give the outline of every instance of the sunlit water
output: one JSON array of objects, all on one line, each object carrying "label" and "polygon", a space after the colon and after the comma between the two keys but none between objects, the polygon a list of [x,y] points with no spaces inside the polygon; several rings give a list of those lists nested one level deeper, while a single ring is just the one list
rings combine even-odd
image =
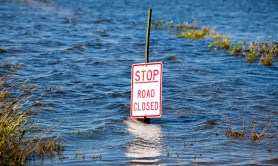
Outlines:
[{"label": "sunlit water", "polygon": [[[216,28],[219,33],[230,36],[233,42],[246,40],[247,42],[256,41],[261,42],[278,41],[278,0],[260,1],[213,0],[207,1],[127,1],[83,0],[79,1],[53,0],[0,0],[0,47],[9,52],[1,54],[1,60],[14,57],[10,62],[22,64],[18,79],[28,79],[30,84],[37,84],[41,86],[41,93],[46,87],[59,86],[59,90],[47,94],[40,100],[49,106],[38,115],[39,127],[51,129],[51,134],[59,136],[66,142],[63,160],[43,161],[47,165],[130,165],[150,164],[167,165],[235,165],[253,164],[262,165],[274,165],[278,163],[277,115],[278,111],[278,70],[277,61],[271,68],[257,63],[249,63],[241,57],[232,57],[221,51],[207,49],[211,39],[197,40],[189,40],[177,37],[174,30],[162,29],[151,29],[150,62],[158,61],[163,62],[163,116],[159,119],[152,119],[149,126],[138,121],[129,119],[131,64],[144,62],[145,33],[148,7],[153,9],[153,20],[173,21],[176,23],[197,21],[200,26],[205,25]],[[240,130],[244,118],[246,130],[250,131],[253,117],[259,131],[268,124],[271,114],[273,122],[266,132],[275,133],[273,138],[266,138],[256,141],[227,138],[223,133],[230,128],[226,124],[225,117],[234,125],[235,129]],[[174,55],[177,59],[167,58]]]}]

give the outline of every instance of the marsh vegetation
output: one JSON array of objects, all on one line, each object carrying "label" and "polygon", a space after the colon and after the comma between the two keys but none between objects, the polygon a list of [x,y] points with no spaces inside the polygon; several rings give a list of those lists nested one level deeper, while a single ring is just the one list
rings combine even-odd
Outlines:
[{"label": "marsh vegetation", "polygon": [[151,25],[153,29],[160,28],[166,28],[168,29],[173,28],[177,30],[176,35],[180,37],[193,40],[202,39],[213,39],[214,41],[209,44],[207,48],[221,49],[229,55],[234,56],[241,56],[249,62],[255,62],[259,60],[260,63],[264,65],[272,65],[277,57],[278,55],[278,42],[260,43],[252,42],[248,44],[246,41],[239,42],[235,43],[231,43],[229,35],[222,35],[216,32],[215,28],[211,28],[207,26],[198,26],[197,22],[190,23],[186,22],[175,25],[173,21],[167,22],[161,21],[154,21]]},{"label": "marsh vegetation", "polygon": [[250,126],[246,126],[244,119],[243,117],[242,122],[242,127],[240,130],[236,130],[232,123],[225,117],[226,123],[228,127],[228,130],[224,132],[225,136],[230,137],[236,139],[240,139],[249,138],[249,139],[254,141],[259,140],[266,138],[273,138],[274,135],[278,133],[274,133],[268,132],[268,130],[271,126],[273,121],[272,116],[272,114],[269,119],[269,122],[263,126],[260,126],[258,121],[257,123],[256,120],[253,116]]},{"label": "marsh vegetation", "polygon": [[39,126],[35,123],[34,118],[41,110],[43,106],[30,101],[36,96],[34,92],[40,86],[34,85],[28,85],[28,81],[26,80],[20,83],[16,82],[14,78],[19,67],[19,65],[11,65],[6,61],[0,63],[0,74],[1,72],[0,81],[0,165],[24,165],[28,160],[33,159],[43,161],[44,158],[53,158],[57,155],[61,156],[63,151],[62,143],[58,136],[56,137],[46,137],[48,131],[45,129],[39,130]]}]

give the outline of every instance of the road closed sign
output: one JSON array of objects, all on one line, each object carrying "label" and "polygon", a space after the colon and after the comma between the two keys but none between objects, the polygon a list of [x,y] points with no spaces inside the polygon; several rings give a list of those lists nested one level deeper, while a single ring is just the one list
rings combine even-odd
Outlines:
[{"label": "road closed sign", "polygon": [[162,112],[162,63],[160,62],[152,62],[154,63],[133,64],[132,67],[132,75],[131,82],[132,86],[131,91],[131,103],[130,112],[131,118],[151,118],[160,117]]}]

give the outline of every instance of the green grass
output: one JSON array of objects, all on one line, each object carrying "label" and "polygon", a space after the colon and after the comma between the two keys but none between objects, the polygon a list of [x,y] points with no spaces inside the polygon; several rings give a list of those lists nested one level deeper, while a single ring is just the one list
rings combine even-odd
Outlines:
[{"label": "green grass", "polygon": [[273,60],[271,55],[269,54],[265,54],[261,57],[260,62],[261,64],[268,65],[272,65],[273,64]]},{"label": "green grass", "polygon": [[179,24],[174,24],[174,21],[166,22],[162,20],[152,22],[152,28],[162,28],[175,29],[177,30],[176,35],[183,38],[192,40],[203,39],[214,39],[207,47],[217,49],[221,49],[225,52],[228,52],[232,56],[238,56],[240,55],[249,62],[259,62],[264,65],[271,66],[275,62],[275,58],[278,54],[278,42],[263,43],[259,43],[251,42],[248,47],[246,41],[236,43],[234,44],[230,42],[230,36],[218,34],[215,32],[215,28],[209,28],[208,26],[204,26],[200,27],[196,22],[190,23],[186,22]]},{"label": "green grass", "polygon": [[215,39],[214,42],[213,42],[209,44],[209,48],[214,47],[220,48],[224,50],[225,51],[227,51],[231,46],[230,42],[230,38],[227,36],[223,36],[218,34],[211,37]]},{"label": "green grass", "polygon": [[238,43],[233,46],[231,46],[231,49],[229,54],[233,56],[237,56],[240,55],[241,51],[241,48],[239,43]]},{"label": "green grass", "polygon": [[205,38],[209,33],[209,29],[207,27],[203,27],[201,30],[191,29],[187,30],[183,32],[178,33],[177,36],[185,38],[194,40],[199,39]]}]

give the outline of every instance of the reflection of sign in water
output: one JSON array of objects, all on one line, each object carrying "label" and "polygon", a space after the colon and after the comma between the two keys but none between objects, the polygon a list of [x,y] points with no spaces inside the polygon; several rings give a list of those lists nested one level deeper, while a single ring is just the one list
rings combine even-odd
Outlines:
[{"label": "reflection of sign in water", "polygon": [[134,138],[134,139],[129,145],[127,149],[126,156],[128,157],[135,158],[131,160],[134,163],[155,163],[158,161],[162,151],[162,137],[161,128],[160,126],[148,124],[148,125],[136,120],[128,120],[124,122],[126,123],[128,127],[128,131]]},{"label": "reflection of sign in water", "polygon": [[161,99],[162,101],[162,63],[160,62],[153,62],[155,63],[135,64],[132,67],[132,77],[131,104],[130,113],[132,118],[142,118],[146,117],[148,118],[155,117],[159,117],[161,116],[162,108]]}]

